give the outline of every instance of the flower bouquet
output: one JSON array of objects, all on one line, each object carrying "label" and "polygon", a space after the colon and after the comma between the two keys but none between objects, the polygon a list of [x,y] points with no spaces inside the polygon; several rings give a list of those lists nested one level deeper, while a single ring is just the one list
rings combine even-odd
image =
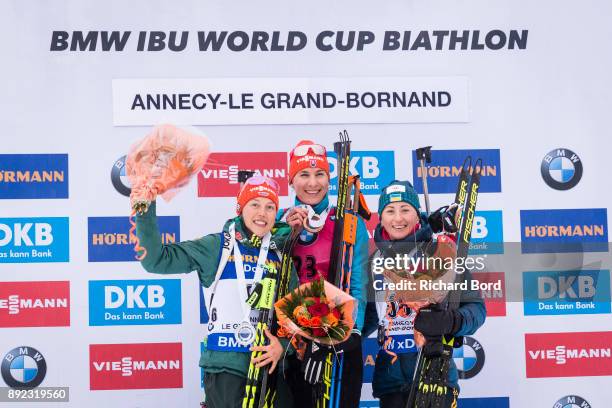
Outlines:
[{"label": "flower bouquet", "polygon": [[[395,302],[405,305],[409,308],[417,312],[421,309],[431,305],[441,303],[448,295],[450,291],[449,287],[455,282],[457,274],[454,264],[457,248],[455,240],[447,235],[438,235],[434,251],[425,249],[421,255],[425,261],[413,269],[407,270],[386,269],[383,273],[383,282],[395,285],[395,289],[388,289],[380,291],[376,294],[376,301]],[[422,334],[414,329],[414,338],[417,346],[422,347],[425,343],[425,339]],[[389,333],[388,326],[385,334]],[[394,356],[392,352],[388,353]]]},{"label": "flower bouquet", "polygon": [[445,235],[439,235],[432,255],[427,255],[428,249],[421,254],[422,259],[415,263],[416,267],[412,269],[384,269],[383,274],[384,281],[394,285],[396,289],[386,291],[385,299],[404,303],[417,310],[429,304],[439,303],[449,294],[448,286],[455,281],[456,275],[454,264],[456,257],[456,245],[453,239]]},{"label": "flower bouquet", "polygon": [[131,200],[132,209],[137,212],[144,213],[159,194],[168,202],[176,194],[178,189],[186,185],[194,174],[201,170],[207,159],[210,151],[209,140],[205,137],[170,124],[156,126],[151,133],[131,147],[126,162],[126,171],[132,187]]},{"label": "flower bouquet", "polygon": [[126,172],[131,184],[130,202],[132,210],[130,221],[132,226],[130,230],[130,241],[135,241],[135,251],[143,251],[141,255],[135,258],[142,260],[146,255],[146,249],[140,246],[139,241],[135,234],[135,223],[132,218],[138,213],[143,215],[159,194],[167,201],[174,197],[180,188],[188,184],[192,176],[199,172],[209,156],[210,148],[208,139],[204,136],[165,123],[165,125],[156,126],[151,133],[131,147],[126,160]]},{"label": "flower bouquet", "polygon": [[301,285],[295,290],[276,302],[275,308],[281,330],[279,335],[293,336],[297,335],[326,345],[333,345],[343,342],[349,337],[354,324],[354,318],[353,314],[356,309],[356,299],[321,278]]}]

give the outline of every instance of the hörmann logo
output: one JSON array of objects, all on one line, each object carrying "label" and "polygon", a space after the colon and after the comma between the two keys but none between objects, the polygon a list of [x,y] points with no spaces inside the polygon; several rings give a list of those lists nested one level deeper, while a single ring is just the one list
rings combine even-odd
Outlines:
[{"label": "h\u00f6rmann logo", "polygon": [[[432,150],[431,153],[432,162],[426,166],[428,189],[429,193],[455,193],[457,188],[459,177],[465,158],[469,155],[483,159],[483,165],[480,170],[481,177],[480,182],[480,192],[501,192],[501,177],[500,154],[499,149],[475,149],[473,150]],[[416,151],[412,151],[412,158],[413,178],[415,190],[419,193],[423,193],[420,162],[416,159]],[[467,194],[467,188],[464,188],[464,194]]]},{"label": "h\u00f6rmann logo", "polygon": [[98,390],[145,389],[183,388],[182,349],[182,343],[146,343],[144,344],[93,344],[89,346],[90,362],[90,390]]},{"label": "h\u00f6rmann logo", "polygon": [[0,282],[0,327],[45,327],[70,326],[70,281],[29,281],[27,282]]},{"label": "h\u00f6rmann logo", "polygon": [[[130,237],[129,231],[131,227],[128,217],[88,217],[88,258],[89,262],[116,262],[135,261],[136,254],[134,250],[135,240]],[[157,216],[161,237],[162,243],[172,243],[180,241],[180,222],[178,216]]]},{"label": "h\u00f6rmann logo", "polygon": [[535,210],[520,210],[521,228],[521,247],[523,253],[572,252],[608,252],[608,239],[607,210],[603,208],[595,208],[591,209],[557,209]]},{"label": "h\u00f6rmann logo", "polygon": [[523,272],[524,315],[547,315],[611,313],[610,274],[608,270],[575,270],[573,271],[549,271]]},{"label": "h\u00f6rmann logo", "polygon": [[177,324],[181,324],[181,279],[165,279],[163,280],[98,281],[89,281],[89,321],[91,326]]},{"label": "h\u00f6rmann logo", "polygon": [[0,154],[0,199],[57,199],[68,198],[68,154]]},{"label": "h\u00f6rmann logo", "polygon": [[[349,165],[349,172],[354,175],[359,173],[360,179],[360,188],[364,195],[379,195],[384,187],[395,179],[395,172],[394,151],[352,151]],[[330,195],[337,195],[337,158],[335,152],[328,152],[327,156],[330,164]]]},{"label": "h\u00f6rmann logo", "polygon": [[288,157],[286,152],[244,152],[242,153],[212,153],[209,157],[207,163],[198,174],[198,197],[236,197],[239,191],[238,170],[251,170],[258,174],[272,178],[279,184],[281,197],[288,195],[287,164]]},{"label": "h\u00f6rmann logo", "polygon": [[593,376],[603,376],[612,375],[612,332],[586,332],[525,334],[525,349],[527,378],[560,377]]},{"label": "h\u00f6rmann logo", "polygon": [[48,217],[46,218],[0,218],[0,263],[24,263],[47,262],[69,262],[69,226],[68,218],[62,217]]}]

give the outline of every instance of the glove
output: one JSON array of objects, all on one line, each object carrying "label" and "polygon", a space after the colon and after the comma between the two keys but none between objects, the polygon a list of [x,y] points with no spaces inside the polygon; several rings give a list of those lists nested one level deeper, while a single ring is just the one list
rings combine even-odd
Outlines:
[{"label": "glove", "polygon": [[323,367],[327,355],[330,350],[329,348],[313,341],[308,341],[302,365],[302,370],[304,373],[304,377],[305,381],[312,385],[320,383],[322,379]]},{"label": "glove", "polygon": [[457,231],[458,227],[456,224],[456,214],[458,206],[455,202],[449,206],[445,206],[440,208],[431,214],[428,218],[428,222],[431,228],[434,233],[444,232],[453,233]]},{"label": "glove", "polygon": [[347,339],[347,340],[334,346],[337,351],[340,352],[345,352],[343,351],[349,352],[357,348],[360,344],[362,340],[360,334],[353,332]]},{"label": "glove", "polygon": [[463,321],[462,315],[456,310],[442,310],[427,308],[425,308],[420,310],[415,319],[414,324],[414,328],[421,333],[427,338],[431,338],[449,334],[455,334],[461,328]]}]

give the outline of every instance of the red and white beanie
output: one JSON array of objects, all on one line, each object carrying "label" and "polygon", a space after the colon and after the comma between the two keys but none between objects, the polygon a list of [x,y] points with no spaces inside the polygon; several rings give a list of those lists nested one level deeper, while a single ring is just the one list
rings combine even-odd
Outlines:
[{"label": "red and white beanie", "polygon": [[318,145],[310,140],[301,140],[291,152],[290,154],[289,173],[289,183],[291,184],[293,179],[298,172],[308,168],[318,168],[324,170],[329,177],[330,174],[329,163],[325,154],[316,154],[312,149],[308,149],[307,153],[299,156],[295,154],[295,149],[301,146],[314,145]]}]

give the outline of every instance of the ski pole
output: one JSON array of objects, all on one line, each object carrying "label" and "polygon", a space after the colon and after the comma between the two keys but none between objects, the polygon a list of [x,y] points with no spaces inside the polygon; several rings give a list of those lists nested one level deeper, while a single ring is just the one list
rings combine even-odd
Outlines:
[{"label": "ski pole", "polygon": [[415,403],[418,386],[418,382],[420,381],[420,372],[422,371],[423,359],[423,351],[421,347],[418,352],[417,361],[413,375],[413,378],[409,393],[408,401],[405,408],[415,408]]},{"label": "ski pole", "polygon": [[[416,149],[416,157],[420,162],[421,173],[427,217],[430,215],[430,207],[427,180],[427,175],[425,163],[431,163],[431,146],[428,146]],[[408,399],[407,408],[413,408],[415,405],[416,395],[421,374],[423,363],[424,363],[423,348],[418,350],[417,361],[413,375],[413,379],[410,390]]]},{"label": "ski pole", "polygon": [[429,217],[430,213],[430,207],[428,189],[427,180],[427,176],[425,163],[431,163],[431,146],[428,146],[416,149],[416,157],[420,162],[421,174],[423,186],[423,191],[425,199],[426,212]]}]

